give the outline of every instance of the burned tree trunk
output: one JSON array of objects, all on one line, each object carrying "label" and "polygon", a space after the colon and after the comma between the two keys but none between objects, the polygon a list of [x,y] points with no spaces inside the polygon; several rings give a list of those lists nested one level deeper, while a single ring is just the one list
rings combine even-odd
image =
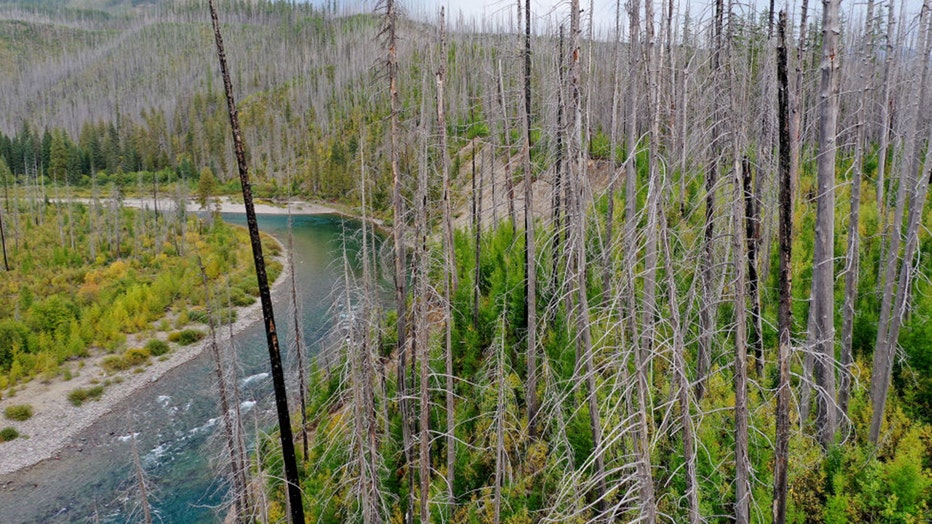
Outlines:
[{"label": "burned tree trunk", "polygon": [[779,16],[777,57],[779,136],[779,295],[778,322],[778,376],[776,418],[776,438],[774,456],[774,524],[786,523],[787,482],[790,418],[790,372],[789,365],[791,346],[791,330],[792,318],[791,299],[792,211],[791,142],[789,122],[789,92],[787,68],[786,29],[786,13],[782,10]]},{"label": "burned tree trunk", "polygon": [[240,130],[238,116],[217,14],[213,0],[209,0],[209,6],[226,97],[234,145],[234,149],[243,196],[248,228],[259,289],[273,381],[281,442],[290,517],[293,523],[305,522],[288,403],[281,357],[268,280],[250,184],[244,144]]}]

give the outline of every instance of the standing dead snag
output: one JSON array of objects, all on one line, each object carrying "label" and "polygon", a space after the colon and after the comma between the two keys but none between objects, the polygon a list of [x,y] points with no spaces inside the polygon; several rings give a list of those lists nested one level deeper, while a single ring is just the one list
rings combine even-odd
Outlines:
[{"label": "standing dead snag", "polygon": [[748,291],[751,302],[748,343],[753,350],[755,361],[755,370],[758,378],[763,377],[764,369],[764,361],[762,331],[762,319],[760,313],[761,304],[757,266],[757,253],[760,242],[760,220],[758,207],[759,203],[752,189],[752,175],[749,159],[745,156],[742,161],[743,169],[743,191],[745,202],[745,224],[747,248],[747,271]]},{"label": "standing dead snag", "polygon": [[438,141],[440,146],[443,199],[444,295],[443,303],[444,311],[445,341],[445,364],[446,436],[447,494],[450,504],[455,503],[453,490],[455,462],[455,446],[454,425],[455,421],[453,384],[452,299],[456,286],[455,252],[454,251],[449,156],[447,144],[444,98],[445,64],[446,59],[444,7],[440,9],[440,65],[436,75],[437,91],[437,124],[439,135]]},{"label": "standing dead snag", "polygon": [[588,302],[586,273],[587,261],[585,236],[586,232],[586,206],[584,202],[584,186],[586,179],[586,153],[582,146],[583,135],[580,96],[580,17],[579,0],[571,0],[571,53],[570,86],[573,115],[572,133],[569,142],[571,172],[568,182],[570,199],[567,203],[568,221],[572,221],[570,229],[572,261],[574,275],[573,292],[577,296],[573,313],[577,330],[577,357],[576,373],[582,372],[585,383],[594,449],[595,479],[598,490],[593,494],[597,513],[603,512],[607,491],[607,481],[605,473],[601,423],[597,396],[590,314]]},{"label": "standing dead snag", "polygon": [[[865,77],[869,60],[870,48],[873,42],[873,37],[863,43],[860,51],[861,67],[859,73],[861,86],[857,101],[856,116],[856,140],[853,165],[852,165],[849,220],[845,275],[845,294],[842,312],[843,320],[841,338],[841,370],[838,396],[839,416],[846,417],[850,394],[853,334],[853,329],[858,288],[858,276],[860,265],[859,251],[860,247],[859,229],[860,217],[860,191],[865,143],[867,139],[865,120],[866,106],[870,85]],[[865,34],[870,34],[872,25],[873,9],[873,0],[868,5],[865,27]]]},{"label": "standing dead snag", "polygon": [[5,234],[4,229],[2,215],[4,214],[0,210],[0,245],[2,245],[3,258],[4,266],[5,271],[10,271],[7,255]]},{"label": "standing dead snag", "polygon": [[307,413],[306,398],[308,383],[306,368],[306,355],[302,333],[302,328],[300,320],[300,310],[297,295],[297,286],[294,259],[294,249],[293,218],[289,201],[287,209],[288,213],[288,263],[290,275],[292,311],[294,324],[293,328],[295,357],[297,361],[298,375],[299,398],[301,413],[302,459],[306,465],[308,457]]},{"label": "standing dead snag", "polygon": [[[394,0],[384,0],[385,14],[382,31],[386,38],[386,64],[388,77],[390,104],[390,160],[392,176],[392,199],[393,217],[392,230],[393,242],[394,282],[397,317],[396,321],[398,362],[397,369],[398,391],[403,440],[403,449],[405,465],[410,468],[412,462],[410,410],[407,395],[407,381],[406,377],[408,344],[407,334],[406,275],[406,261],[404,240],[405,214],[400,175],[400,146],[398,142],[398,116],[400,104],[397,86],[396,5]],[[410,522],[413,517],[413,477],[408,471],[409,494],[406,515],[406,522]]]},{"label": "standing dead snag", "polygon": [[220,404],[221,418],[223,422],[227,449],[230,456],[230,465],[232,472],[235,514],[238,521],[247,522],[249,513],[249,504],[247,496],[247,484],[245,474],[246,464],[246,457],[239,454],[240,448],[238,444],[238,431],[241,421],[233,417],[239,411],[232,408],[238,404],[238,400],[234,398],[232,407],[230,399],[230,387],[227,382],[227,370],[221,355],[215,327],[211,295],[205,267],[199,255],[197,259],[204,289],[207,319],[210,337],[208,342],[211,356],[214,361],[216,378]]},{"label": "standing dead snag", "polygon": [[524,192],[525,204],[524,208],[525,228],[525,288],[527,343],[527,401],[529,433],[532,438],[537,437],[537,414],[539,408],[537,394],[537,283],[535,238],[533,214],[533,195],[531,159],[531,21],[530,0],[526,0],[525,11],[524,88],[524,98],[525,120],[524,131],[525,137],[522,155],[524,171]]},{"label": "standing dead snag", "polygon": [[838,99],[838,73],[837,36],[839,32],[839,0],[823,0],[823,49],[821,66],[818,171],[818,190],[815,243],[813,256],[812,299],[814,333],[810,332],[810,339],[816,359],[815,373],[819,392],[817,402],[817,424],[820,443],[825,450],[832,444],[835,436],[837,414],[835,405],[834,308],[834,233],[836,130],[839,106]]},{"label": "standing dead snag", "polygon": [[[872,418],[869,437],[872,443],[876,444],[879,438],[892,370],[895,346],[906,309],[906,302],[914,275],[913,260],[918,244],[918,232],[929,182],[930,157],[928,149],[922,173],[916,173],[913,166],[909,166],[910,154],[904,160],[908,167],[900,179],[894,216],[885,263],[884,284],[879,323],[873,361],[871,386]],[[927,57],[932,46],[930,0],[925,0],[920,23],[920,32],[924,34],[922,51],[919,56]],[[902,260],[898,257],[907,197],[907,188],[911,191],[909,198],[909,212]],[[926,90],[929,62],[924,59],[918,99],[923,101]],[[911,132],[907,139],[907,144],[915,142],[915,132]]]},{"label": "standing dead snag", "polygon": [[775,524],[785,524],[786,518],[788,455],[789,450],[790,402],[790,371],[789,366],[790,354],[792,313],[791,304],[792,205],[791,148],[786,38],[786,13],[782,10],[779,16],[777,58],[779,133],[779,259],[778,359],[778,376],[776,418],[776,434],[774,472],[774,505],[773,512]]},{"label": "standing dead snag", "polygon": [[258,284],[269,353],[279,426],[290,517],[293,523],[304,523],[304,515],[288,403],[281,356],[270,291],[253,201],[246,160],[244,144],[239,125],[239,121],[216,9],[213,0],[208,0],[221,72],[223,79],[238,169]]}]

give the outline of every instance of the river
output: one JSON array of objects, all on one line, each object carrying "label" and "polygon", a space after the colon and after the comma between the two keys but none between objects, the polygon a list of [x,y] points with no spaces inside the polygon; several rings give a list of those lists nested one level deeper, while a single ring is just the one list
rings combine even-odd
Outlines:
[{"label": "river", "polygon": [[[206,351],[193,360],[168,372],[161,379],[131,396],[77,437],[77,443],[63,451],[59,460],[49,460],[9,476],[14,482],[0,493],[0,523],[101,522],[142,522],[134,476],[131,437],[134,433],[143,467],[153,488],[151,500],[155,522],[218,522],[223,519],[219,510],[227,491],[211,463],[224,447],[217,439],[218,411],[211,362]],[[335,283],[342,275],[341,257],[343,232],[358,233],[360,223],[333,216],[294,216],[295,266],[302,308],[302,327],[311,355],[318,350],[322,334],[326,332]],[[261,322],[256,322],[233,338],[239,355],[242,409],[248,436],[255,436],[255,427],[268,429],[274,419],[266,341]],[[280,294],[275,306],[276,319],[284,352],[293,323],[286,292]],[[287,242],[287,215],[259,215],[260,228]],[[245,224],[244,215],[223,215],[229,223]],[[356,251],[356,242],[348,242],[351,253]],[[293,362],[293,357],[285,352],[286,362]],[[290,403],[294,413],[298,404]]]}]

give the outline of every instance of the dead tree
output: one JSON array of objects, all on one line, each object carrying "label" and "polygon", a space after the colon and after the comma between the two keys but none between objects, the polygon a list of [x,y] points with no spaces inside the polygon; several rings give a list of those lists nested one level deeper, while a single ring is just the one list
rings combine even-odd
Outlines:
[{"label": "dead tree", "polygon": [[687,375],[685,330],[680,318],[676,284],[673,269],[668,230],[665,226],[661,231],[664,255],[671,326],[673,333],[673,372],[680,418],[682,426],[683,452],[686,480],[686,496],[688,500],[689,524],[699,524],[701,520],[699,502],[699,488],[696,458],[695,437],[690,409],[691,403],[691,392]]},{"label": "dead tree", "polygon": [[525,204],[524,208],[525,230],[525,320],[527,332],[527,397],[529,433],[532,439],[537,437],[537,414],[539,407],[537,395],[537,279],[535,233],[533,211],[533,184],[531,162],[531,94],[531,19],[530,0],[526,0],[525,9],[524,60],[524,143],[522,155],[524,174],[524,194]]},{"label": "dead tree", "polygon": [[135,436],[136,434],[132,432],[130,433],[133,462],[137,486],[139,490],[140,502],[141,509],[143,514],[142,519],[145,524],[152,524],[152,517],[148,491],[148,482],[141,461]]},{"label": "dead tree", "polygon": [[297,297],[297,276],[295,271],[294,254],[293,217],[291,213],[290,200],[287,207],[288,215],[288,255],[287,259],[290,275],[290,294],[293,319],[293,334],[295,357],[297,361],[299,398],[301,413],[301,425],[302,447],[303,452],[302,460],[306,465],[308,458],[307,411],[306,400],[308,381],[306,366],[306,352],[302,335],[302,326],[300,318],[300,309]]},{"label": "dead tree", "polygon": [[454,426],[455,422],[453,382],[453,347],[452,334],[453,330],[452,299],[456,286],[456,277],[454,243],[453,235],[449,156],[447,144],[444,92],[446,53],[445,20],[443,6],[440,10],[440,45],[439,54],[440,65],[436,75],[437,94],[436,92],[438,140],[440,148],[443,200],[443,214],[444,294],[443,303],[445,343],[445,383],[446,435],[447,494],[449,503],[454,505],[454,494],[453,490],[455,461],[455,439]]},{"label": "dead tree", "polygon": [[762,331],[762,321],[760,313],[760,298],[759,281],[757,267],[757,253],[760,240],[760,219],[757,199],[752,187],[752,174],[749,159],[745,156],[742,161],[743,169],[743,194],[745,202],[745,213],[744,217],[747,247],[747,277],[749,297],[751,301],[748,344],[752,348],[755,360],[755,369],[757,377],[763,377],[764,369],[764,361]]},{"label": "dead tree", "polygon": [[[918,234],[929,181],[930,155],[927,149],[926,160],[922,173],[916,173],[909,160],[911,156],[906,153],[903,160],[906,165],[906,171],[900,179],[894,216],[889,238],[889,247],[886,252],[883,294],[873,361],[871,388],[872,416],[869,438],[876,445],[880,434],[893,365],[894,350],[905,313],[906,304],[915,271],[913,258],[918,245]],[[929,66],[927,58],[932,44],[930,2],[925,0],[920,21],[920,33],[923,44],[919,56],[924,57],[917,100],[924,100]],[[905,233],[902,229],[908,191],[909,211]],[[906,145],[915,142],[914,132],[910,131]],[[901,236],[905,241],[902,258],[899,258]]]},{"label": "dead tree", "polygon": [[792,311],[791,304],[792,206],[791,148],[786,36],[787,20],[785,10],[779,13],[777,59],[779,139],[779,279],[778,336],[779,340],[777,364],[778,374],[774,463],[774,524],[784,524],[786,520],[787,478],[789,448],[790,408],[790,362]]},{"label": "dead tree", "polygon": [[7,255],[6,243],[4,227],[3,222],[3,213],[4,212],[0,211],[0,246],[2,246],[3,257],[4,267],[5,271],[10,271],[10,268]]},{"label": "dead tree", "polygon": [[211,357],[214,362],[214,369],[219,399],[219,406],[224,429],[224,436],[229,456],[233,489],[234,504],[236,519],[241,522],[247,522],[250,511],[250,506],[248,500],[246,476],[246,457],[241,455],[237,443],[240,420],[234,420],[234,410],[230,400],[230,387],[228,382],[226,365],[220,351],[213,312],[212,299],[206,272],[203,262],[198,254],[197,259],[205,294],[205,303],[209,333],[208,345]]},{"label": "dead tree", "polygon": [[867,35],[871,33],[873,10],[873,0],[868,5],[865,27],[865,40],[860,50],[861,69],[859,78],[861,87],[858,94],[856,113],[856,130],[854,158],[851,173],[850,205],[845,274],[845,293],[842,311],[841,354],[841,370],[838,397],[840,416],[846,417],[850,395],[853,333],[856,303],[858,292],[858,279],[860,267],[859,239],[861,181],[863,168],[863,160],[867,137],[865,121],[866,107],[870,85],[866,78],[870,49],[870,43],[874,39],[866,40]]},{"label": "dead tree", "polygon": [[[404,462],[407,469],[409,487],[414,485],[409,468],[413,462],[412,453],[412,435],[406,373],[409,346],[407,328],[406,260],[404,239],[405,221],[405,209],[400,168],[399,120],[400,104],[397,86],[397,38],[396,31],[397,17],[395,0],[385,0],[384,4],[385,14],[381,31],[386,40],[386,65],[388,80],[390,103],[390,160],[392,176],[392,197],[393,219],[392,225],[394,274],[394,290],[397,314],[396,322],[398,359],[397,372],[398,392],[402,426]],[[405,521],[410,524],[413,515],[413,489],[409,489],[409,495]]]},{"label": "dead tree", "polygon": [[811,301],[814,331],[810,333],[810,341],[816,360],[815,372],[819,393],[817,401],[817,423],[820,443],[825,450],[833,443],[836,429],[837,411],[835,406],[834,307],[834,234],[836,131],[839,106],[838,95],[838,70],[839,57],[836,43],[839,32],[839,0],[823,0],[823,45],[820,86],[819,151],[817,163],[818,179],[818,189]]},{"label": "dead tree", "polygon": [[698,363],[696,390],[697,399],[701,400],[705,392],[705,380],[710,371],[712,344],[717,308],[714,289],[714,271],[715,211],[716,189],[722,146],[722,119],[719,96],[724,84],[722,66],[724,2],[720,0],[715,1],[712,60],[712,83],[713,87],[712,116],[711,157],[705,177],[705,223],[703,244],[704,254],[700,261],[701,293],[700,322],[697,359]]},{"label": "dead tree", "polygon": [[576,296],[576,303],[573,309],[577,333],[577,372],[582,372],[585,383],[594,449],[595,477],[598,488],[594,496],[596,511],[602,513],[607,492],[607,481],[605,473],[601,423],[597,397],[590,315],[587,292],[587,252],[585,239],[587,217],[584,186],[586,179],[586,155],[582,145],[583,136],[580,93],[580,17],[579,0],[571,0],[571,51],[570,86],[573,116],[572,131],[570,139],[570,160],[572,172],[568,180],[571,190],[571,200],[567,206],[573,213],[569,216],[572,242],[574,280],[573,291]]},{"label": "dead tree", "polygon": [[269,285],[253,201],[247,166],[245,148],[239,124],[238,116],[216,9],[213,0],[208,0],[221,72],[223,79],[239,175],[258,284],[269,353],[277,411],[290,517],[293,523],[304,523],[304,514],[297,468],[283,368]]}]

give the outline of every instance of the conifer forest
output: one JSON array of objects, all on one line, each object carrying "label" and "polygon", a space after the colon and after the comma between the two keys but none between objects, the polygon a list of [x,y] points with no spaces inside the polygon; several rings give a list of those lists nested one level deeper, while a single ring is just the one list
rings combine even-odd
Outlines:
[{"label": "conifer forest", "polygon": [[[67,387],[73,410],[83,410],[127,378],[192,344],[204,348],[213,373],[203,386],[216,400],[217,455],[208,466],[224,492],[212,522],[396,523],[919,523],[932,521],[932,261],[932,0],[805,0],[757,2],[666,0],[499,0],[481,17],[462,13],[458,2],[227,0],[0,0],[0,406],[0,466],[41,406],[30,404],[30,389],[69,382],[99,361],[108,379],[86,389]],[[310,336],[300,326],[293,238],[259,234],[254,206],[298,201],[320,203],[354,219],[331,263],[326,333]],[[237,355],[221,338],[252,303],[261,321],[270,415],[263,430],[241,414]],[[130,430],[133,511],[116,521],[167,522],[149,501],[158,482]],[[222,199],[245,209],[245,227],[227,224],[219,212]]]}]

